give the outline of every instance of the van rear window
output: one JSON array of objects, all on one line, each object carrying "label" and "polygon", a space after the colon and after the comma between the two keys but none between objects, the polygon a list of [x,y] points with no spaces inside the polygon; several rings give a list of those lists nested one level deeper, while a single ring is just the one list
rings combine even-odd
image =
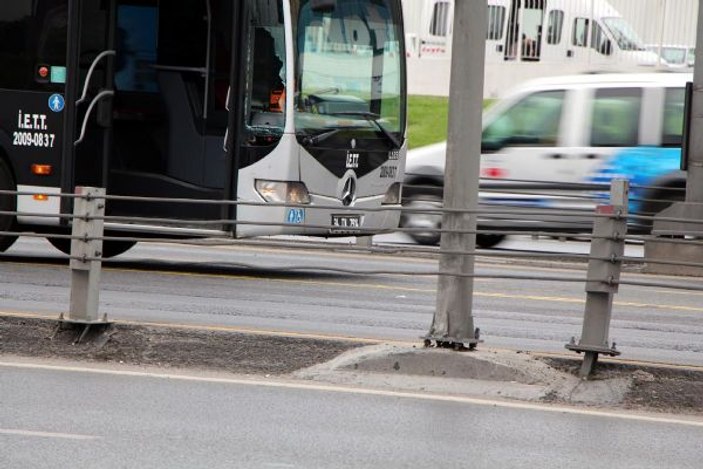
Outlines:
[{"label": "van rear window", "polygon": [[594,98],[591,122],[591,134],[590,145],[597,147],[614,147],[637,146],[639,139],[639,126],[642,92],[640,88],[607,88],[597,90]]}]

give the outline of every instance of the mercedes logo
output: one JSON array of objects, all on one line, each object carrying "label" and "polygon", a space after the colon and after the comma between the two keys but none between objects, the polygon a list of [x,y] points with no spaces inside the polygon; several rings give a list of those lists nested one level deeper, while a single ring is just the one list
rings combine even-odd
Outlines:
[{"label": "mercedes logo", "polygon": [[344,206],[349,206],[353,201],[355,197],[356,187],[356,180],[351,176],[345,180],[341,193],[341,200]]}]

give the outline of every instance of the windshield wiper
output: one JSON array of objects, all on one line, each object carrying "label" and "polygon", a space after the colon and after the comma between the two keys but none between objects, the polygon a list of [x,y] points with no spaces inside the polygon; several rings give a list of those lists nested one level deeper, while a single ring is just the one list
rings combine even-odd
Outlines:
[{"label": "windshield wiper", "polygon": [[385,128],[378,120],[381,116],[378,114],[366,111],[342,111],[338,112],[334,112],[331,114],[337,115],[358,116],[363,118],[368,121],[373,123],[379,130],[395,147],[400,148],[402,144],[397,137]]},{"label": "windshield wiper", "polygon": [[329,138],[336,134],[342,130],[348,129],[350,127],[338,127],[327,131],[325,131],[315,135],[308,135],[303,138],[303,145],[309,146],[316,145]]}]

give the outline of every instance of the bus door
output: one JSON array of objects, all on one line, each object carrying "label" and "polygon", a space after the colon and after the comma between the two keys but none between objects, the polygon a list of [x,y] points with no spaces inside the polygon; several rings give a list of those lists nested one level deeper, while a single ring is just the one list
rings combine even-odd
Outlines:
[{"label": "bus door", "polygon": [[[225,182],[225,156],[221,143],[227,126],[226,96],[230,65],[232,3],[224,0],[184,0],[177,2],[161,2],[157,0],[109,0],[104,2],[83,2],[81,13],[80,49],[77,53],[80,76],[76,89],[75,142],[75,183],[106,186],[109,194],[147,197],[221,199]],[[196,219],[213,219],[221,217],[216,205],[178,204],[163,202],[112,201],[107,207],[108,213],[115,215]]]}]

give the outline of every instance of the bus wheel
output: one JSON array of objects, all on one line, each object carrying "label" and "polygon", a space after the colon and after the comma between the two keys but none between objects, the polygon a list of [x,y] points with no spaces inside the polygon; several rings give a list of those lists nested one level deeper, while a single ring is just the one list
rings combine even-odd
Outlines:
[{"label": "bus wheel", "polygon": [[418,194],[410,197],[404,202],[404,208],[416,210],[426,210],[426,213],[420,212],[403,211],[401,218],[400,227],[411,229],[413,230],[406,233],[416,242],[423,245],[437,245],[440,241],[440,234],[439,230],[441,229],[443,200],[441,196],[430,194]]},{"label": "bus wheel", "polygon": [[[112,240],[108,241],[103,241],[103,251],[102,258],[111,258],[122,254],[132,248],[137,243],[133,241],[123,241]],[[47,240],[56,248],[65,254],[70,256],[71,240],[67,238],[61,238],[47,237]]]},{"label": "bus wheel", "polygon": [[[7,191],[16,191],[16,187],[10,171],[8,167],[2,159],[0,159],[0,190]],[[0,211],[7,212],[16,212],[16,196],[9,194],[0,195]],[[16,219],[14,215],[0,215],[0,232],[5,232],[14,231],[16,223]],[[4,252],[17,240],[18,236],[13,234],[0,235],[0,252]]]}]

